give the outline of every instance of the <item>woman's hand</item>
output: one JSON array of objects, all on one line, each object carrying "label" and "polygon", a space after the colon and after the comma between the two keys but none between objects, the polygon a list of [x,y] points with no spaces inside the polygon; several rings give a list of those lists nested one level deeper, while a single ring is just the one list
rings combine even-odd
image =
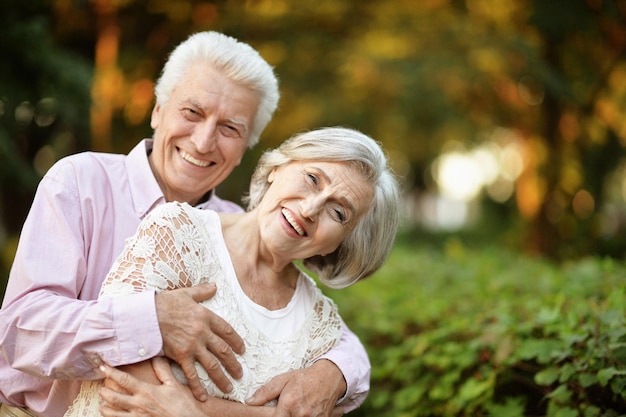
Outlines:
[{"label": "woman's hand", "polygon": [[[104,365],[100,368],[106,376],[105,386],[100,389],[100,396],[106,402],[101,408],[101,412],[104,417],[212,417],[218,416],[243,417],[272,417],[277,410],[273,407],[255,406],[250,406],[236,402],[218,398],[210,397],[204,402],[196,400],[188,387],[180,383],[173,374],[169,363],[164,357],[153,358],[151,363],[134,365],[128,368],[132,374]],[[143,382],[144,377],[151,382]]]},{"label": "woman's hand", "polygon": [[[155,385],[141,380],[126,372],[107,366],[101,368],[106,377],[105,386],[100,389],[100,396],[106,402],[101,407],[101,412],[104,417],[133,416],[140,417],[150,416],[155,417],[206,417],[201,408],[200,403],[196,401],[189,389],[176,380],[166,359],[159,357],[152,360],[152,366],[157,377],[161,381],[161,385]],[[112,390],[113,386],[119,387],[123,391]]]}]

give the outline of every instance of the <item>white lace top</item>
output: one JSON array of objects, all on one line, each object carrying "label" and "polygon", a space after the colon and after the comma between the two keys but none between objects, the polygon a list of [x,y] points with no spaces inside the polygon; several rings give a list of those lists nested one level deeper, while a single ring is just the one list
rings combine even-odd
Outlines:
[{"label": "white lace top", "polygon": [[[113,296],[143,291],[152,287],[158,292],[212,282],[217,283],[217,294],[202,304],[228,321],[246,343],[245,353],[238,357],[245,373],[240,380],[231,379],[234,388],[231,393],[223,394],[212,382],[203,368],[196,364],[201,380],[210,395],[243,402],[252,393],[278,374],[308,366],[324,354],[338,342],[341,335],[341,323],[335,304],[321,293],[312,279],[303,273],[299,277],[295,293],[289,304],[283,310],[269,311],[251,301],[243,292],[239,284],[223,238],[219,216],[213,211],[195,209],[184,203],[168,203],[153,210],[140,225],[135,235],[127,240],[124,251],[116,260],[103,285],[100,296]],[[65,416],[88,416],[99,415],[97,389],[102,381],[86,381],[82,385],[80,394]],[[293,332],[276,337],[271,328],[292,328]],[[174,372],[183,380],[182,371],[174,364]]]}]

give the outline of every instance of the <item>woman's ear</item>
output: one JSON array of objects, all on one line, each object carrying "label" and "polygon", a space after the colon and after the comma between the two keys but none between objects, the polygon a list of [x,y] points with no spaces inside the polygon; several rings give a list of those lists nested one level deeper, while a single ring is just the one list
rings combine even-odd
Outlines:
[{"label": "woman's ear", "polygon": [[275,166],[270,172],[267,178],[267,182],[271,184],[274,180],[274,178],[275,172],[277,168]]}]

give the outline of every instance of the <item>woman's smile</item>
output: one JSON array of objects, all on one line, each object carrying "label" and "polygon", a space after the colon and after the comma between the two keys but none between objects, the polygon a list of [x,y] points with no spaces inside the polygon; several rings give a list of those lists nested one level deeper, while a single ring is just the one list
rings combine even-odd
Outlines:
[{"label": "woman's smile", "polygon": [[306,233],[303,227],[296,220],[289,209],[285,208],[282,208],[281,212],[289,224],[295,231],[299,236],[306,236]]}]

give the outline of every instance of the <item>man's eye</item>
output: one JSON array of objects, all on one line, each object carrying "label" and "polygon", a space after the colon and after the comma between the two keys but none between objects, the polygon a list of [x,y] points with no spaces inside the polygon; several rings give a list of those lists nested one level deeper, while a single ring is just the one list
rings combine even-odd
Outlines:
[{"label": "man's eye", "polygon": [[200,113],[194,109],[190,108],[183,108],[183,110],[182,110],[186,117],[191,118],[195,118],[199,117]]},{"label": "man's eye", "polygon": [[241,135],[239,129],[233,126],[229,125],[222,125],[221,130],[222,134],[227,137],[241,137]]},{"label": "man's eye", "polygon": [[311,174],[307,174],[308,179],[314,184],[316,184],[318,183],[318,179],[315,175]]}]

